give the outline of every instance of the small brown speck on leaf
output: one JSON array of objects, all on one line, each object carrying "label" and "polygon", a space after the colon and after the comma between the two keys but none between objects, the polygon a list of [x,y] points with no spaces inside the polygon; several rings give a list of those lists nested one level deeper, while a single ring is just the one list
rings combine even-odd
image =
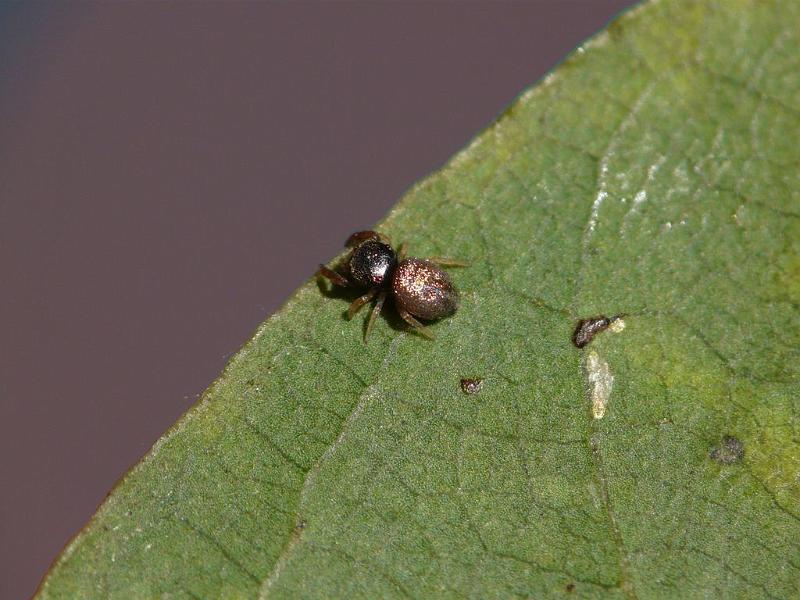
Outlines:
[{"label": "small brown speck on leaf", "polygon": [[709,454],[710,458],[723,465],[729,465],[741,461],[744,455],[744,445],[740,440],[732,436],[724,436],[720,445],[712,449]]},{"label": "small brown speck on leaf", "polygon": [[484,380],[481,378],[462,378],[460,382],[461,387],[462,391],[466,394],[476,394],[482,389]]},{"label": "small brown speck on leaf", "polygon": [[567,583],[566,590],[568,592],[573,592],[575,588],[575,584],[573,583],[569,583],[568,585]]},{"label": "small brown speck on leaf", "polygon": [[607,317],[602,315],[579,320],[572,337],[573,344],[578,348],[582,348],[589,344],[596,335],[606,330],[611,324],[620,319],[622,315]]}]

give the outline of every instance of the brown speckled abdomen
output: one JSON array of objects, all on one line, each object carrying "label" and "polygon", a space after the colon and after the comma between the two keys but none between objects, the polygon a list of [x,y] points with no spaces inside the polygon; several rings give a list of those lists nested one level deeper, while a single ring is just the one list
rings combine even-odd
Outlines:
[{"label": "brown speckled abdomen", "polygon": [[447,273],[432,263],[420,259],[410,258],[402,261],[397,265],[392,278],[392,289],[395,301],[398,307],[417,317],[427,320],[437,319],[451,315],[458,309],[459,295],[452,283]]}]

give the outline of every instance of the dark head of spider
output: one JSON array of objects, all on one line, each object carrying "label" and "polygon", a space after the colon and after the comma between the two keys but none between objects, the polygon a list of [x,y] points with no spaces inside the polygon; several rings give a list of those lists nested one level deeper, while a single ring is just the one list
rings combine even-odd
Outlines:
[{"label": "dark head of spider", "polygon": [[430,339],[434,338],[418,319],[435,320],[452,315],[458,308],[459,294],[442,266],[467,266],[460,261],[442,258],[406,258],[404,244],[396,251],[385,236],[373,231],[364,231],[351,234],[345,246],[353,249],[337,272],[321,264],[317,274],[327,277],[334,285],[364,289],[365,293],[350,304],[347,315],[352,318],[362,307],[374,300],[375,304],[368,321],[364,339],[367,340],[377,317],[387,299],[392,300],[400,317],[420,334]]}]

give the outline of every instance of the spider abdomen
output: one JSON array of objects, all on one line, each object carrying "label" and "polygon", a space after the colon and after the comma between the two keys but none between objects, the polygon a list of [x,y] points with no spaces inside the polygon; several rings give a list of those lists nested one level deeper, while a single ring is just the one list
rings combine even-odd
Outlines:
[{"label": "spider abdomen", "polygon": [[451,315],[458,309],[459,295],[446,272],[434,264],[425,260],[413,258],[409,258],[402,261],[397,265],[392,276],[392,291],[395,302],[398,307],[417,317],[427,320],[433,320]]}]

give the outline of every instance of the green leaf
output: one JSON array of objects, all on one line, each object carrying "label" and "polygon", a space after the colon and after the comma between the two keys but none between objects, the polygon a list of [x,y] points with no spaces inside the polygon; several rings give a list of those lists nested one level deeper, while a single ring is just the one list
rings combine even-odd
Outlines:
[{"label": "green leaf", "polygon": [[[379,228],[397,242],[406,239],[413,256],[446,255],[469,260],[470,268],[451,271],[464,296],[458,314],[434,325],[435,343],[409,333],[393,318],[379,320],[369,345],[362,344],[362,324],[344,320],[345,298],[325,294],[311,281],[259,329],[202,399],[119,485],[84,531],[62,554],[40,590],[40,598],[337,598],[454,597],[787,598],[800,596],[800,27],[800,3],[790,0],[661,1],[647,4],[621,18],[517,102],[442,170],[415,186]],[[570,340],[579,318],[624,315],[580,351]],[[465,377],[484,378],[482,390],[466,395],[458,382]]]}]

